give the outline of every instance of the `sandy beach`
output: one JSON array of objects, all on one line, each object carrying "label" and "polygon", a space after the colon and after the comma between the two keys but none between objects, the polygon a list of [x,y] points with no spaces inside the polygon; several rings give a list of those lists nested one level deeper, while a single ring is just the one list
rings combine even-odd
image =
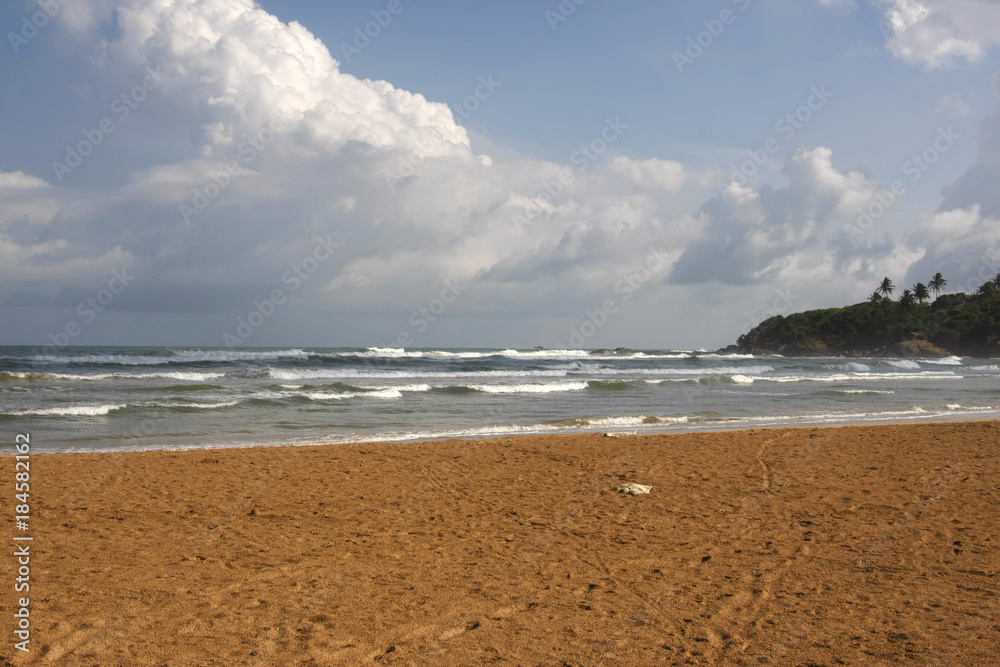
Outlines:
[{"label": "sandy beach", "polygon": [[[32,455],[32,652],[14,651],[10,631],[15,594],[2,595],[5,664],[111,665],[456,664],[567,665],[731,664],[736,665],[999,664],[1000,422],[982,421],[635,436],[576,435],[353,446],[295,447],[104,454]],[[653,485],[649,495],[631,496],[616,492],[623,481]],[[12,491],[4,496],[8,534],[14,535]],[[16,576],[13,557],[5,556],[0,569],[9,582]],[[13,456],[3,456],[1,480],[13,480]]]}]

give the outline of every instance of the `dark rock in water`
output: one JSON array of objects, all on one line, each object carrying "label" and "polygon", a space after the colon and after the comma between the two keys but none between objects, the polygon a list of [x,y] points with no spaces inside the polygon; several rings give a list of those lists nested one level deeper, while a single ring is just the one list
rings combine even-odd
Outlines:
[{"label": "dark rock in water", "polygon": [[544,350],[547,349],[541,346],[535,346],[535,347],[531,349],[536,350]]},{"label": "dark rock in water", "polygon": [[608,354],[626,355],[637,354],[638,351],[629,348],[619,347],[613,350],[605,348],[597,349],[590,352],[593,355],[610,355]]},{"label": "dark rock in water", "polygon": [[590,353],[592,355],[602,355],[611,354],[612,352],[610,349],[603,348],[599,349],[591,350]]},{"label": "dark rock in water", "polygon": [[906,357],[941,358],[951,356],[950,352],[927,341],[917,339],[915,340],[910,340],[899,343],[891,348],[890,352]]}]

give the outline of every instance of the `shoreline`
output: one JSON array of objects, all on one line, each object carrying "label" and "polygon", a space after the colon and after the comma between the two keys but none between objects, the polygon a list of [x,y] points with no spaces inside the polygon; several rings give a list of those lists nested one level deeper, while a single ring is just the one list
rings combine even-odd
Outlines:
[{"label": "shoreline", "polygon": [[[28,660],[3,646],[13,665],[44,660],[72,665],[248,664],[560,664],[835,664],[915,659],[922,663],[985,664],[999,645],[1000,500],[1000,419],[855,426],[770,428],[609,438],[585,434],[357,445],[39,455],[32,467],[32,654]],[[625,482],[652,485],[649,495],[629,496],[616,491]],[[10,619],[11,595],[0,597],[0,612]],[[13,461],[3,456],[0,469],[10,479]]]},{"label": "shoreline", "polygon": [[[908,419],[862,420],[846,420],[842,422],[808,422],[797,424],[790,424],[780,421],[798,419],[780,416],[773,422],[752,426],[742,421],[728,428],[713,422],[703,428],[697,425],[686,427],[674,424],[655,425],[645,428],[628,426],[565,430],[555,429],[544,433],[529,428],[523,432],[491,433],[476,435],[441,435],[388,438],[380,435],[362,436],[355,440],[298,442],[277,440],[271,442],[230,444],[218,443],[173,446],[169,445],[153,445],[142,448],[102,448],[59,451],[32,451],[37,456],[93,454],[125,454],[132,453],[214,451],[321,447],[398,445],[446,442],[476,442],[499,441],[522,437],[603,436],[607,433],[628,433],[629,437],[673,435],[715,434],[761,430],[830,428],[955,423],[1000,421],[1000,416],[971,417],[965,413],[952,416],[941,414],[916,415]],[[13,452],[0,451],[0,457],[12,456]],[[23,429],[25,433],[34,429]]]}]

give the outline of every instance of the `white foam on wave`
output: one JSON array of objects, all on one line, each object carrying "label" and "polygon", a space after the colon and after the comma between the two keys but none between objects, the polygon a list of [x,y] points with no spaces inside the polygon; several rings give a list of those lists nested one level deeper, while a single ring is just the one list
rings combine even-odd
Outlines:
[{"label": "white foam on wave", "polygon": [[953,371],[925,371],[918,373],[866,373],[862,372],[854,373],[837,373],[828,375],[796,376],[754,376],[755,380],[781,383],[804,382],[840,382],[847,383],[855,381],[886,381],[909,380],[925,380],[929,379],[938,380],[962,380],[961,376],[956,375]]},{"label": "white foam on wave", "polygon": [[103,416],[108,415],[111,411],[125,408],[127,404],[106,404],[104,405],[68,406],[32,410],[16,411],[0,413],[13,416]]},{"label": "white foam on wave", "polygon": [[137,404],[140,408],[144,405],[155,407],[180,408],[203,409],[216,409],[235,406],[239,404],[239,401],[224,401],[226,402],[210,403],[180,402],[175,402],[169,403],[163,402],[143,404]]},{"label": "white foam on wave", "polygon": [[287,381],[321,379],[365,378],[378,380],[420,378],[497,378],[566,377],[567,371],[559,370],[511,371],[507,370],[456,372],[376,370],[338,369],[280,369],[268,368],[268,374],[272,379]]},{"label": "white foam on wave", "polygon": [[73,374],[26,372],[0,372],[0,380],[6,377],[30,381],[94,381],[112,379],[133,380],[156,379],[172,379],[181,381],[200,382],[224,377],[224,373],[190,372],[134,373]]},{"label": "white foam on wave", "polygon": [[962,365],[962,358],[958,356],[951,356],[946,358],[934,359],[921,359],[921,363],[940,365]]},{"label": "white foam on wave", "polygon": [[388,433],[366,436],[351,435],[337,436],[330,436],[315,440],[307,440],[295,443],[303,445],[322,444],[356,444],[390,442],[399,442],[417,440],[436,440],[456,438],[479,438],[493,436],[542,433],[566,430],[565,427],[543,424],[533,425],[500,425],[463,429],[439,430],[416,432]]},{"label": "white foam on wave", "polygon": [[729,377],[732,382],[736,384],[753,384],[754,378],[750,376],[738,374],[734,374]]},{"label": "white foam on wave", "polygon": [[920,364],[911,360],[885,360],[884,364],[897,368],[907,370],[917,370],[921,368]]},{"label": "white foam on wave", "polygon": [[225,377],[224,373],[194,372],[166,372],[164,373],[130,374],[116,374],[112,377],[123,379],[144,379],[157,378],[172,379],[182,381],[201,382]]},{"label": "white foam on wave", "polygon": [[766,365],[746,366],[731,366],[696,368],[637,368],[631,369],[588,367],[584,366],[579,372],[588,373],[596,375],[629,375],[633,376],[656,375],[665,377],[654,379],[657,383],[669,380],[694,380],[712,377],[739,375],[749,377],[768,372],[775,371],[774,367]]},{"label": "white foam on wave", "polygon": [[407,352],[404,348],[370,347],[362,351],[340,352],[335,356],[348,357],[381,358],[423,357],[423,353],[418,351]]},{"label": "white foam on wave", "polygon": [[390,386],[361,386],[358,388],[370,392],[386,390],[394,390],[400,392],[424,392],[432,390],[432,386],[428,384],[408,384],[410,385]]},{"label": "white foam on wave", "polygon": [[341,400],[358,397],[388,399],[402,398],[402,394],[398,389],[390,388],[372,391],[346,392],[305,392],[297,394],[316,401],[335,400]]},{"label": "white foam on wave", "polygon": [[105,364],[135,366],[150,365],[160,365],[174,363],[223,362],[269,360],[288,358],[308,358],[308,353],[300,349],[290,349],[286,350],[170,350],[168,355],[91,354],[65,355],[35,355],[27,358],[28,361],[55,364]]},{"label": "white foam on wave", "polygon": [[642,415],[637,416],[626,416],[591,418],[581,418],[574,421],[578,426],[590,428],[607,428],[651,426],[688,423],[688,416],[661,416],[653,417]]},{"label": "white foam on wave", "polygon": [[849,362],[843,366],[843,370],[851,372],[866,372],[871,371],[870,366],[860,363],[853,362]]},{"label": "white foam on wave", "polygon": [[505,349],[496,354],[502,356],[516,358],[561,358],[565,357],[580,358],[584,358],[592,356],[589,352],[582,350],[568,350],[564,349],[520,351],[515,349]]},{"label": "white foam on wave", "polygon": [[[656,353],[634,352],[620,354],[612,353],[596,354],[591,351],[575,349],[520,350],[511,348],[499,350],[471,351],[425,350],[408,350],[401,348],[370,347],[360,351],[339,352],[332,354],[319,353],[319,356],[375,358],[479,359],[493,357],[504,357],[512,359],[548,359],[559,360],[582,359],[610,360],[649,359],[674,359],[691,357],[690,353]],[[752,358],[753,355],[709,355],[698,355],[707,358]]]},{"label": "white foam on wave", "polygon": [[849,394],[894,394],[895,392],[891,390],[858,389],[842,389],[838,390],[834,390],[838,393]]},{"label": "white foam on wave", "polygon": [[755,358],[755,355],[751,354],[736,353],[728,354],[706,353],[700,353],[696,355],[698,358],[709,359],[717,358],[734,359],[750,359]]},{"label": "white foam on wave", "polygon": [[586,390],[589,386],[587,382],[565,382],[563,383],[551,383],[541,384],[537,383],[529,384],[490,384],[468,385],[468,388],[485,393],[500,394],[519,394],[524,393],[531,394]]},{"label": "white foam on wave", "polygon": [[653,372],[665,375],[698,375],[707,377],[721,375],[733,375],[754,376],[764,373],[774,371],[774,367],[767,365],[751,365],[746,366],[731,366],[713,367],[697,369],[647,369]]}]

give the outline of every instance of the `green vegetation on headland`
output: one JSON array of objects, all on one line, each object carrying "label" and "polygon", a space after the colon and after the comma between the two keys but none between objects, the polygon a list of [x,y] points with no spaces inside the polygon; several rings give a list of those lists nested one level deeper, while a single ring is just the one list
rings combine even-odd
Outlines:
[{"label": "green vegetation on headland", "polygon": [[954,355],[987,357],[1000,355],[1000,273],[995,280],[986,282],[972,295],[963,293],[941,294],[947,282],[938,272],[928,284],[918,283],[910,289],[904,289],[896,300],[892,298],[896,286],[886,277],[867,301],[842,308],[823,309],[769,318],[740,337],[737,344],[725,349],[731,352],[793,356],[821,356],[825,355],[939,357]]}]

